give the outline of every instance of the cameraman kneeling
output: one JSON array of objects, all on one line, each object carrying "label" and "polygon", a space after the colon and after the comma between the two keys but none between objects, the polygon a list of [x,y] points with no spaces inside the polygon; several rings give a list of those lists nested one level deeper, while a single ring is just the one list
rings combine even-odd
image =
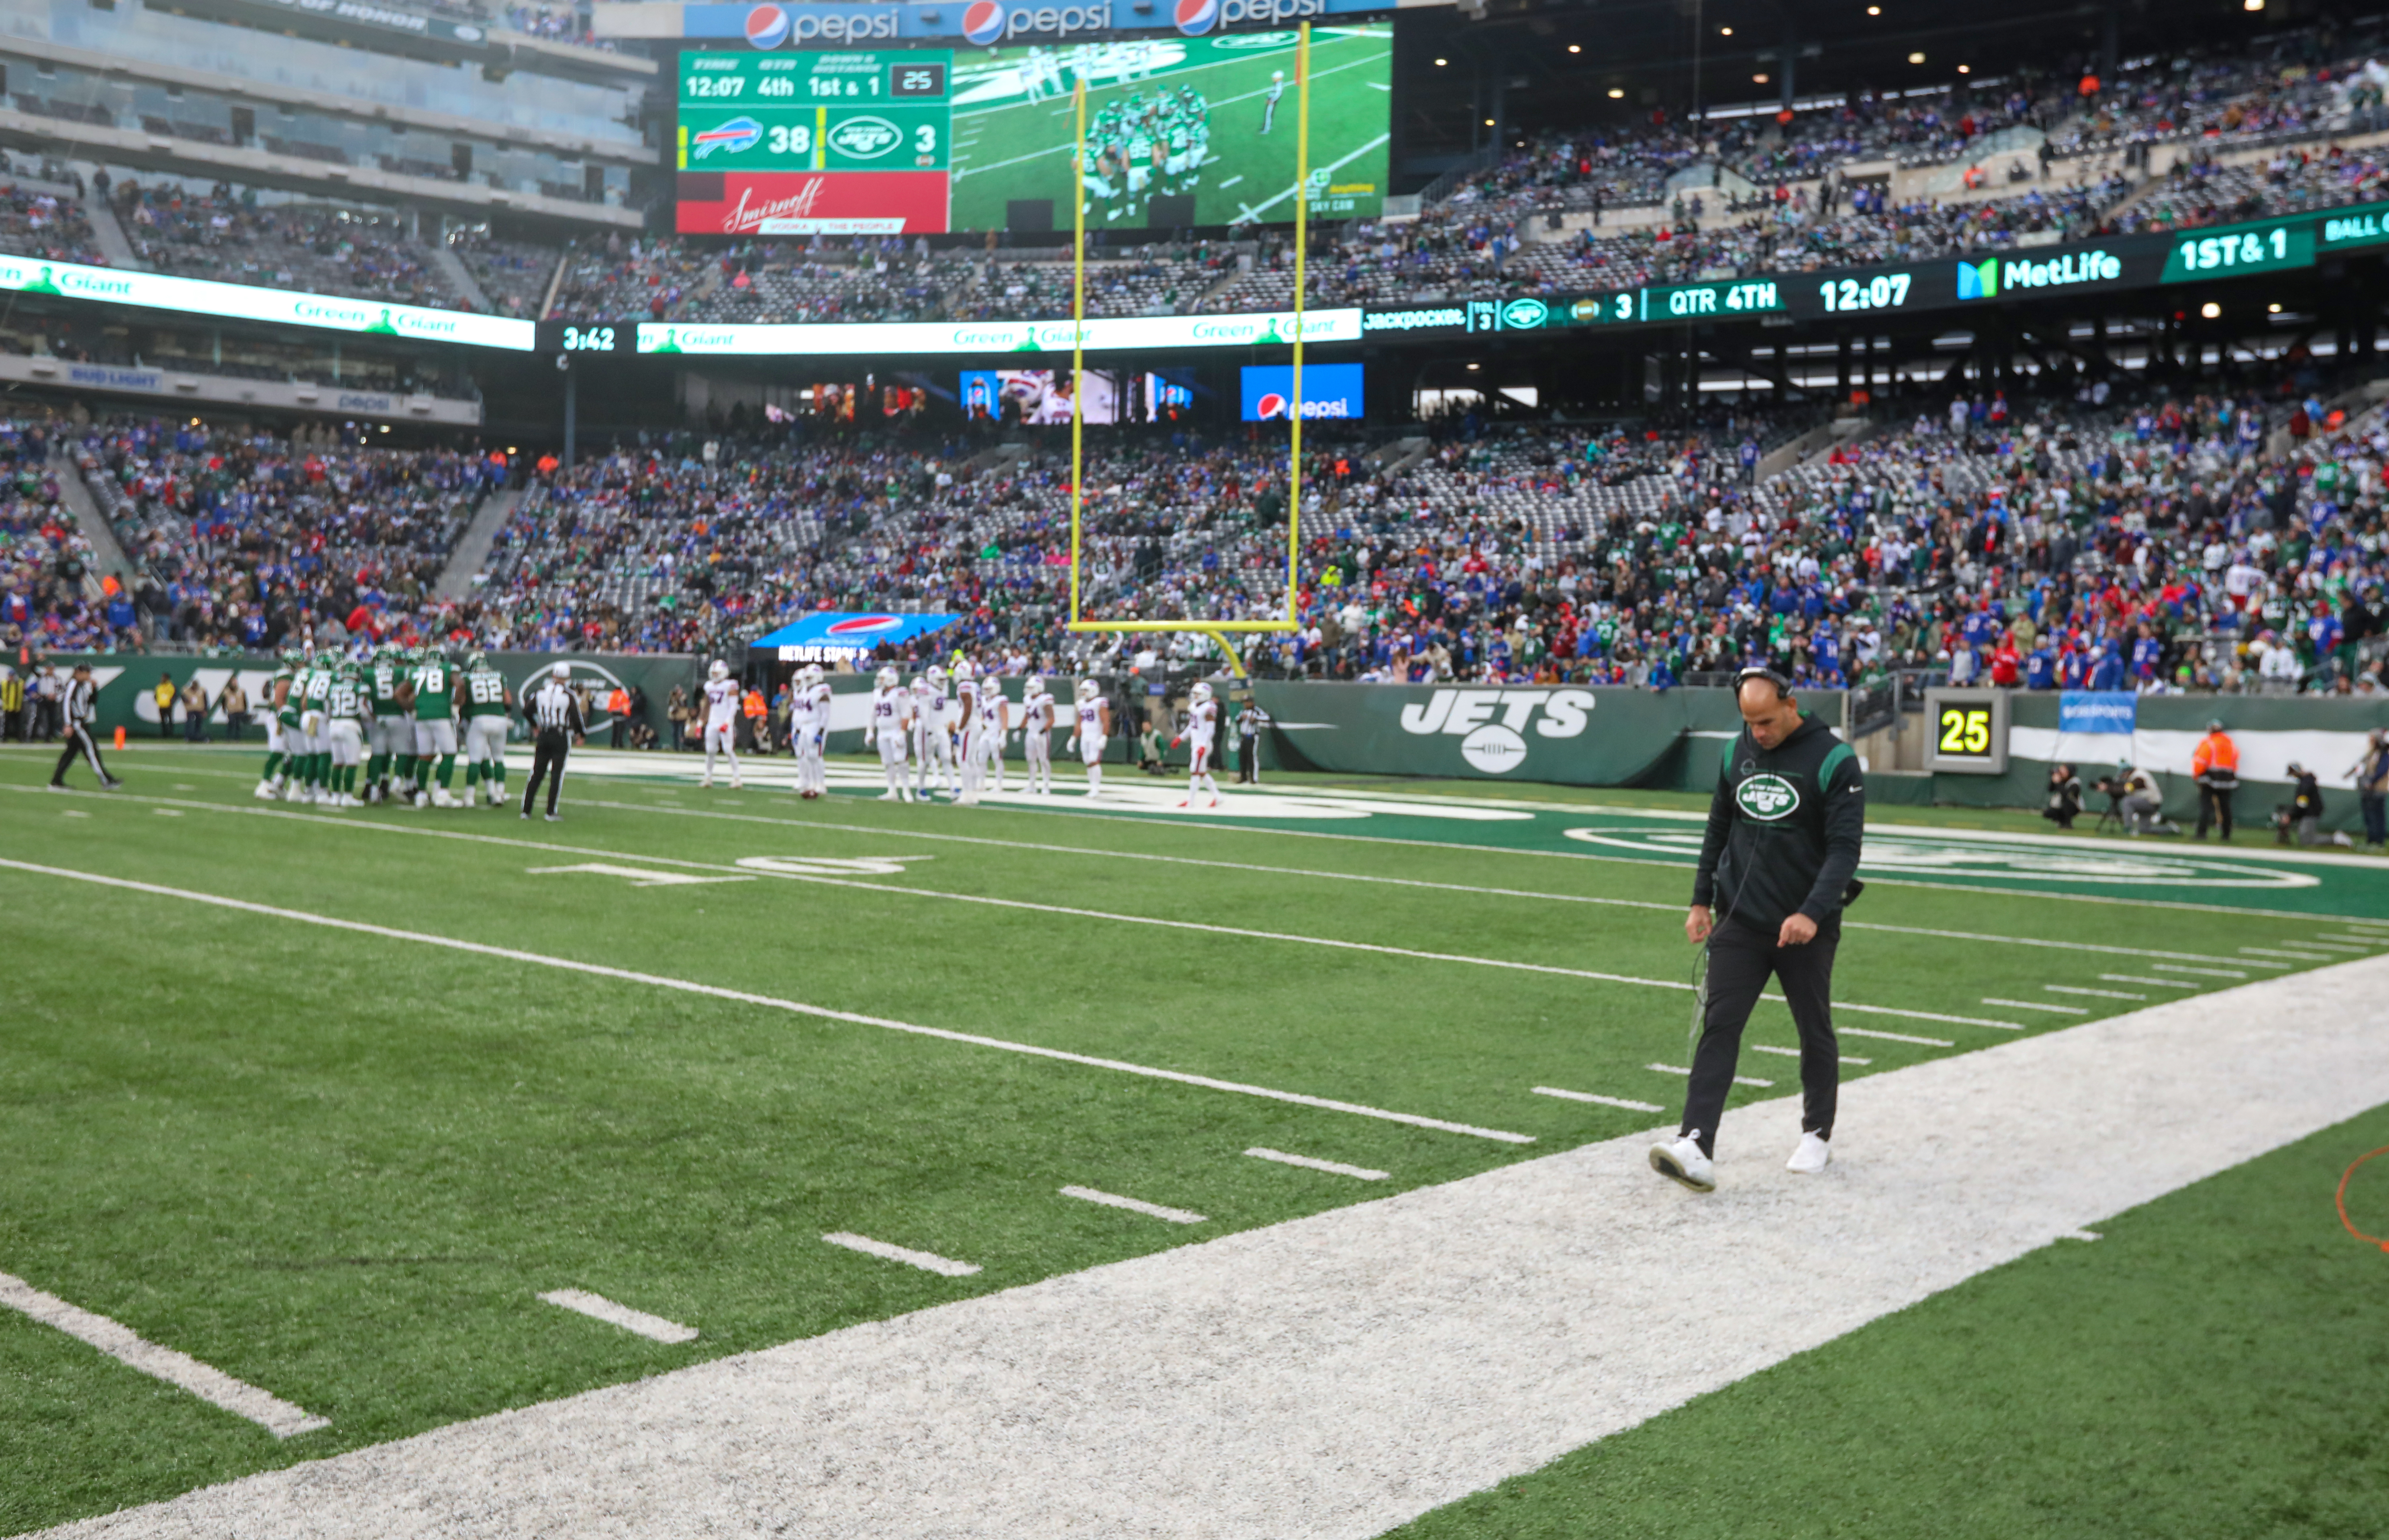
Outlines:
[{"label": "cameraman kneeling", "polygon": [[2052,768],[2050,775],[2047,799],[2042,816],[2057,824],[2060,828],[2069,831],[2082,810],[2083,786],[2073,765],[2061,764]]}]

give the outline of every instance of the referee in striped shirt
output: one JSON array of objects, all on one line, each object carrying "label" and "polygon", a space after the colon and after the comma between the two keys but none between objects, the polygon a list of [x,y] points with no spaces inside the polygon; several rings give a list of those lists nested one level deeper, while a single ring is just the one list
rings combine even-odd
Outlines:
[{"label": "referee in striped shirt", "polygon": [[67,738],[49,784],[54,789],[67,789],[64,776],[79,755],[88,761],[103,789],[116,789],[122,784],[107,771],[90,727],[96,717],[96,690],[89,663],[76,663],[61,701],[61,712]]},{"label": "referee in striped shirt", "polygon": [[525,787],[520,817],[529,820],[535,797],[543,779],[547,782],[546,821],[558,821],[557,806],[569,746],[585,740],[585,725],[577,698],[569,687],[569,664],[560,661],[553,665],[548,680],[525,702],[524,711],[535,734],[534,765]]}]

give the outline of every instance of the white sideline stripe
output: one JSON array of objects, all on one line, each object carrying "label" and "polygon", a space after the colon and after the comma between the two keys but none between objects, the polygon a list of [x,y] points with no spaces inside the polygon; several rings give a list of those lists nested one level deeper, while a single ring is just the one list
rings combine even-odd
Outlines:
[{"label": "white sideline stripe", "polygon": [[2370,955],[2375,950],[2373,946],[2361,944],[2349,938],[2323,936],[2311,938],[2296,943],[2303,946],[2324,948],[2336,953],[2351,955]]},{"label": "white sideline stripe", "polygon": [[[1801,1050],[1795,1047],[1758,1044],[1746,1045],[1754,1051],[1796,1059],[1801,1058]],[[1871,1059],[1843,1055],[1839,1057],[1839,1063],[1865,1066],[1872,1064]]]},{"label": "white sideline stripe", "polygon": [[1597,1104],[1642,1112],[1660,1112],[1666,1110],[1662,1106],[1632,1099],[1539,1085],[1531,1088],[1534,1094],[1588,1103]]},{"label": "white sideline stripe", "polygon": [[2055,984],[2044,984],[2043,989],[2050,992],[2113,999],[2143,1001],[2147,998],[2145,995],[2128,992],[2106,990],[2084,986],[2073,986]]},{"label": "white sideline stripe", "polygon": [[2282,957],[2306,962],[2341,960],[2337,956],[2313,950],[2293,950],[2283,948],[2268,948],[2242,945],[2237,950],[2255,957]]},{"label": "white sideline stripe", "polygon": [[[2338,1124],[2389,1099],[2389,959],[2370,959],[2031,1035],[1851,1082],[1832,1171],[1820,1179],[1779,1168],[1800,1108],[1789,1094],[1726,1112],[1719,1194],[1687,1195],[1647,1170],[1648,1129],[1435,1185],[446,1427],[306,1465],[271,1470],[76,1525],[77,1540],[318,1540],[335,1500],[341,1533],[384,1540],[497,1540],[595,1532],[683,1540],[773,1525],[790,1534],[917,1539],[955,1534],[960,1492],[975,1540],[1116,1540],[1123,1535],[1372,1537],[1837,1341],[2028,1254]],[[2101,1141],[2016,1138],[2016,1108],[2057,1128],[2112,1123],[2121,1085],[2133,1127],[2129,1160]],[[1797,1312],[1733,1309],[1788,1277],[1807,1285]]]},{"label": "white sideline stripe", "polygon": [[2245,981],[2249,976],[2246,972],[2229,969],[2161,963],[2152,964],[2153,969],[2172,972],[2188,973]]},{"label": "white sideline stripe", "polygon": [[[1736,1075],[1731,1078],[1733,1084],[1761,1088],[1772,1088],[1774,1084],[1771,1080]],[[1655,1063],[1645,1065],[1648,1070],[1679,1076],[1687,1076],[1692,1072],[1689,1068]]]},{"label": "white sideline stripe", "polygon": [[947,1277],[965,1277],[978,1274],[982,1269],[978,1264],[952,1260],[929,1252],[899,1246],[847,1232],[831,1232],[822,1236],[824,1241],[878,1258],[901,1263]]},{"label": "white sideline stripe", "polygon": [[2103,973],[2099,976],[2106,982],[2134,983],[2186,990],[2193,990],[2204,987],[2193,982],[2108,973]]},{"label": "white sideline stripe", "polygon": [[1983,997],[1983,1003],[2016,1008],[2081,1016],[2090,1014],[2086,1008],[2057,1004],[2034,1002],[1997,997]]},{"label": "white sideline stripe", "polygon": [[0,1303],[82,1341],[117,1360],[262,1427],[280,1440],[331,1426],[330,1422],[173,1349],[150,1342],[121,1324],[41,1290],[13,1276],[0,1272]]},{"label": "white sideline stripe", "polygon": [[1856,1028],[1835,1024],[1836,1035],[1866,1037],[1937,1047],[1955,1047],[1955,1043],[1948,1041],[1874,1030]]},{"label": "white sideline stripe", "polygon": [[1066,1185],[1058,1189],[1062,1195],[1088,1202],[1124,1210],[1181,1225],[1207,1224],[1207,1216],[1188,1211],[1074,1185]]},{"label": "white sideline stripe", "polygon": [[[1110,922],[1140,925],[1412,958],[1690,992],[1694,986],[1686,981],[1658,980],[1504,959],[1434,952],[1359,942],[1102,911],[782,870],[740,867],[666,856],[652,856],[466,832],[341,819],[234,805],[193,803],[207,810],[292,818],[336,828],[400,833],[559,853],[606,856],[750,877],[759,873],[780,879],[919,898],[936,899]],[[1833,1010],[2021,1031],[2018,1023],[1834,1000]],[[635,811],[650,811],[633,804],[600,804]],[[1765,995],[1763,999],[1782,1003],[1782,995]]]},{"label": "white sideline stripe", "polygon": [[576,1289],[562,1289],[540,1293],[538,1299],[659,1342],[677,1344],[696,1340],[700,1334],[698,1330],[619,1303],[594,1293]]},{"label": "white sideline stripe", "polygon": [[2088,1242],[2098,1241],[2103,1238],[2098,1233],[2086,1229],[2077,1228],[2061,1232],[2059,1238],[2070,1239]]},{"label": "white sideline stripe", "polygon": [[1381,1181],[1389,1178],[1389,1172],[1352,1165],[1341,1162],[1256,1147],[1243,1151],[1246,1156],[1287,1165],[1343,1175],[1367,1181]]},{"label": "white sideline stripe", "polygon": [[1515,1144],[1535,1143],[1532,1136],[1489,1129],[1331,1099],[950,1030],[908,1023],[704,983],[282,908],[247,901],[0,857],[1,867],[167,897],[389,939],[415,943],[738,1002],[804,1015],[1118,1072],[1140,1076]]},{"label": "white sideline stripe", "polygon": [[[1683,913],[1684,905],[1510,889],[1201,858],[906,829],[903,838],[1108,859],[1118,859],[1525,899]],[[2128,956],[2203,960],[2203,954],[1868,922],[1845,918],[1844,929]],[[1573,851],[1541,851],[1289,829],[1259,829],[1239,825],[1218,825],[1233,832],[1269,834],[1497,854],[1525,854],[1573,860],[1612,861],[1681,869],[1680,863],[1604,857]],[[722,813],[705,809],[595,801],[586,805],[632,812],[666,812],[692,817],[758,823],[778,828],[885,836],[894,831],[884,828]],[[2149,901],[2152,906],[2256,916],[2292,921],[2341,918],[2304,916],[2280,911]],[[2043,894],[1982,887],[1913,882],[1903,885],[2028,897],[2059,897],[2118,905],[2143,902],[2077,894]],[[1010,812],[1054,812],[1102,820],[1152,824],[1153,819],[1122,819],[1068,810],[1012,807]],[[227,807],[224,811],[274,813],[272,809]],[[349,824],[339,820],[322,820],[346,827],[390,827]],[[1545,811],[1559,804],[1534,804]]]}]

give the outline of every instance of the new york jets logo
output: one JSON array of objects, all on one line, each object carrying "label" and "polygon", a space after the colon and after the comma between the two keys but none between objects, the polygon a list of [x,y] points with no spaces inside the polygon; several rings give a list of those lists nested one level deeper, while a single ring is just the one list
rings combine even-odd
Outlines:
[{"label": "new york jets logo", "polygon": [[1773,821],[1786,815],[1798,806],[1799,797],[1795,788],[1782,776],[1764,773],[1744,780],[1736,790],[1736,802],[1747,815],[1762,821]]},{"label": "new york jets logo", "polygon": [[886,153],[900,142],[901,135],[894,123],[876,116],[864,116],[849,120],[830,131],[827,141],[833,148],[854,159],[873,159]]}]

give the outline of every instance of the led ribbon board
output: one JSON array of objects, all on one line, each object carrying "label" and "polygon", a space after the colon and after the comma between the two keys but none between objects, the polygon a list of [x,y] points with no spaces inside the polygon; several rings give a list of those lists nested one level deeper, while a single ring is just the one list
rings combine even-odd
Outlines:
[{"label": "led ribbon board", "polygon": [[[1062,321],[732,325],[641,322],[636,327],[638,353],[722,356],[839,355],[975,355],[1067,352],[1074,342],[1072,323]],[[1292,311],[1252,314],[1088,318],[1080,344],[1086,350],[1160,349],[1290,345],[1296,337],[1297,316]],[[1359,341],[1361,337],[1361,311],[1351,308],[1306,312],[1299,320],[1302,338],[1308,343]]]},{"label": "led ribbon board", "polygon": [[536,328],[532,321],[160,275],[130,272],[26,257],[0,255],[0,290],[173,311],[181,314],[527,352],[533,350]]}]

